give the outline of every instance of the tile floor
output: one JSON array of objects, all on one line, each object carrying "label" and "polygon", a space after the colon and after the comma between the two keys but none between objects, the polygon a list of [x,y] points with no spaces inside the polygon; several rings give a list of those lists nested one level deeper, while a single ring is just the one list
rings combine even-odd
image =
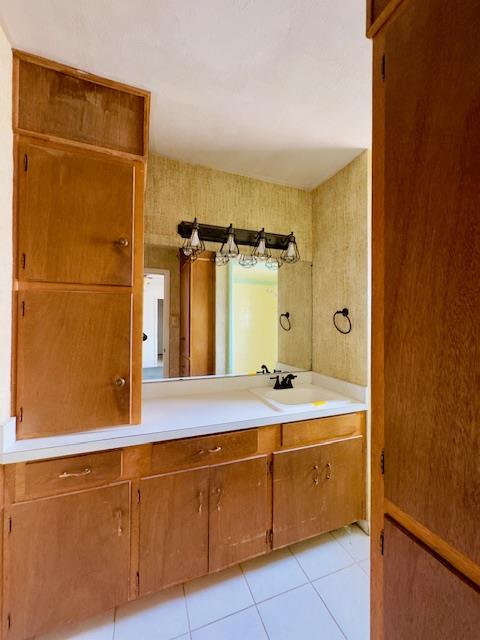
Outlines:
[{"label": "tile floor", "polygon": [[369,640],[369,539],[358,526],[351,526],[306,541],[228,569],[167,590],[156,595],[126,605],[59,633],[43,636],[41,640],[316,640]]}]

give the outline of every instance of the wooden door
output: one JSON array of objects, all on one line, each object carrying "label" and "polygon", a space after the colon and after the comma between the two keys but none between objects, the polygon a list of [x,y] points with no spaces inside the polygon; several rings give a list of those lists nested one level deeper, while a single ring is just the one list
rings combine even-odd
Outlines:
[{"label": "wooden door", "polygon": [[20,280],[70,283],[132,285],[132,252],[135,167],[130,163],[65,147],[22,142],[18,150],[18,267]]},{"label": "wooden door", "polygon": [[340,441],[281,452],[274,454],[273,483],[273,547],[277,548],[352,523],[364,517],[364,507],[363,503],[364,485],[363,437],[357,436]]},{"label": "wooden door", "polygon": [[480,295],[480,48],[479,44],[480,4],[476,2],[445,3],[434,0],[408,2],[385,33],[385,218],[384,222],[385,288],[385,498],[454,548],[480,565],[480,538],[477,527],[480,520],[480,339],[478,318]]},{"label": "wooden door", "polygon": [[3,629],[6,637],[12,640],[24,640],[61,626],[111,609],[128,599],[130,530],[129,526],[130,484],[124,483],[110,487],[14,505],[5,510],[4,522],[5,592]]},{"label": "wooden door", "polygon": [[109,425],[130,423],[130,325],[132,298],[130,293],[47,290],[34,290],[19,291],[17,363],[17,434],[19,438],[36,437],[89,429]]},{"label": "wooden door", "polygon": [[215,571],[249,558],[265,553],[269,547],[268,535],[271,519],[271,510],[269,506],[268,475],[268,455],[218,466],[211,468],[210,500],[209,571]]},{"label": "wooden door", "polygon": [[213,260],[215,254],[211,252],[204,252],[192,265],[191,269],[190,336],[190,375],[198,376],[215,374],[215,272],[216,266]]},{"label": "wooden door", "polygon": [[208,573],[208,500],[209,472],[207,468],[193,471],[178,472],[146,479],[140,481],[140,536],[139,559],[139,582],[141,595],[156,591],[170,585],[183,582]]},{"label": "wooden door", "polygon": [[412,536],[395,524],[393,520],[387,519],[385,525],[384,554],[384,579],[385,583],[384,602],[384,639],[389,640],[425,640],[431,638],[437,640],[472,640],[480,637],[480,590],[464,578]]}]

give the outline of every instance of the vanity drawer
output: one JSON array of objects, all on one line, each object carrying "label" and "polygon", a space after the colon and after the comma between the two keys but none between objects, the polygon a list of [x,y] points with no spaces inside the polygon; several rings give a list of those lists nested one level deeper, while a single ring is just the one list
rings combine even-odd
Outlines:
[{"label": "vanity drawer", "polygon": [[70,492],[104,485],[120,480],[122,471],[122,450],[116,450],[55,459],[16,464],[15,485],[15,497],[16,501],[28,500]]},{"label": "vanity drawer", "polygon": [[361,435],[363,432],[363,427],[364,413],[355,413],[290,423],[282,424],[282,447],[293,447],[311,444],[335,438],[356,435]]},{"label": "vanity drawer", "polygon": [[203,436],[155,444],[153,447],[151,473],[167,472],[179,469],[215,464],[249,456],[256,453],[258,448],[258,434],[256,429],[247,430],[208,436]]}]

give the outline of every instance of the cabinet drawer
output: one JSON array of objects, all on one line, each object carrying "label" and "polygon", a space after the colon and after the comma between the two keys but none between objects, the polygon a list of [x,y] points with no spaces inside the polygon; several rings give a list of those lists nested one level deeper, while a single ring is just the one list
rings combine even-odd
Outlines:
[{"label": "cabinet drawer", "polygon": [[152,454],[152,473],[165,472],[183,468],[208,465],[244,457],[257,453],[258,443],[257,429],[243,431],[171,441],[171,442],[154,444]]},{"label": "cabinet drawer", "polygon": [[362,434],[362,429],[363,413],[348,414],[285,424],[282,424],[282,447],[293,447],[311,444],[339,437],[344,437]]},{"label": "cabinet drawer", "polygon": [[122,470],[122,451],[118,450],[71,457],[32,462],[16,465],[15,484],[15,495],[16,501],[20,501],[55,495],[99,486],[111,483],[120,479]]}]

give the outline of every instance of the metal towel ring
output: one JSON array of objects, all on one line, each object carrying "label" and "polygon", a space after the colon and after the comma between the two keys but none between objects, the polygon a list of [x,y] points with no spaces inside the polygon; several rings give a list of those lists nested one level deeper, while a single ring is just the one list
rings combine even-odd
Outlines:
[{"label": "metal towel ring", "polygon": [[290,331],[291,329],[291,324],[289,311],[285,313],[282,313],[279,318],[279,322],[281,327],[284,331]]},{"label": "metal towel ring", "polygon": [[[339,310],[334,313],[333,318],[333,323],[335,327],[339,332],[343,334],[347,334],[351,332],[352,328],[352,324],[350,319],[349,316],[349,312],[348,308],[344,308],[341,310]],[[338,315],[340,315],[346,318],[348,322],[348,329],[346,330],[341,329],[337,324],[336,317]]]}]

